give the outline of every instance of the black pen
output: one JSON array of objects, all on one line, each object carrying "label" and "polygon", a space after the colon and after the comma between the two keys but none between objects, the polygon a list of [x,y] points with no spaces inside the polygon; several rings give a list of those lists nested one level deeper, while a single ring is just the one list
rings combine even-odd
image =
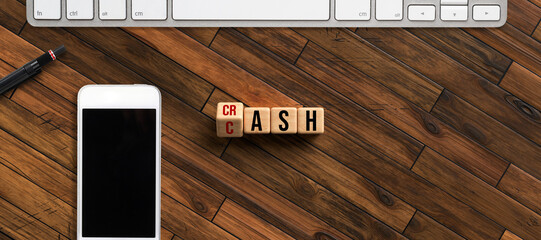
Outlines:
[{"label": "black pen", "polygon": [[40,73],[43,66],[55,60],[60,55],[66,51],[66,48],[62,45],[54,50],[50,50],[42,55],[36,59],[29,62],[22,67],[13,72],[0,80],[0,95],[13,87],[34,76]]}]

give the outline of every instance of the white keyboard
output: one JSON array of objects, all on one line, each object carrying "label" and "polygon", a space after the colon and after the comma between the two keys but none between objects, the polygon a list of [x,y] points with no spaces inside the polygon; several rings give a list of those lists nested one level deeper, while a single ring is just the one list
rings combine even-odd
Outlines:
[{"label": "white keyboard", "polygon": [[27,19],[32,26],[54,27],[499,27],[506,23],[507,15],[507,0],[27,0]]}]

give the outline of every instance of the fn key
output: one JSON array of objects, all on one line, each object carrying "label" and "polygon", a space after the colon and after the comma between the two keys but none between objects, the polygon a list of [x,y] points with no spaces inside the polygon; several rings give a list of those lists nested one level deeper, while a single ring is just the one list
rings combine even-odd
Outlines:
[{"label": "fn key", "polygon": [[33,11],[34,15],[34,19],[43,20],[59,20],[61,17],[61,0],[34,0],[34,9]]}]

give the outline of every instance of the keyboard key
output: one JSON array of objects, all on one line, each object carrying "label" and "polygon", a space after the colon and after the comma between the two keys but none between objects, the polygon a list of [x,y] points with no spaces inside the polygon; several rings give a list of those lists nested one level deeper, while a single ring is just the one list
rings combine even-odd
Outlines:
[{"label": "keyboard key", "polygon": [[34,0],[34,17],[35,19],[44,20],[59,20],[61,17],[61,0]]},{"label": "keyboard key", "polygon": [[376,19],[379,20],[402,20],[403,18],[402,14],[403,12],[403,0],[376,0]]},{"label": "keyboard key", "polygon": [[441,19],[444,21],[466,21],[468,17],[468,6],[441,6]]},{"label": "keyboard key", "polygon": [[500,19],[500,13],[501,11],[500,6],[496,5],[474,5],[473,10],[473,19],[477,21],[499,21]]},{"label": "keyboard key", "polygon": [[84,20],[90,20],[94,18],[94,1],[92,0],[68,0],[66,1],[67,15],[67,19]]},{"label": "keyboard key", "polygon": [[336,7],[335,16],[336,20],[370,20],[371,16],[371,0],[335,0],[335,9]]},{"label": "keyboard key", "polygon": [[408,8],[408,19],[412,21],[435,21],[436,17],[436,7],[433,5],[410,5]]},{"label": "keyboard key", "polygon": [[126,0],[99,0],[99,15],[100,19],[105,20],[122,20],[126,19],[127,12],[126,7]]},{"label": "keyboard key", "polygon": [[[137,20],[163,20],[167,19],[167,0],[132,0],[132,19]],[[195,0],[198,1],[200,0]]]},{"label": "keyboard key", "polygon": [[330,0],[267,0],[269,1],[254,0],[173,0],[173,19],[178,20],[328,20],[330,17]]},{"label": "keyboard key", "polygon": [[441,5],[468,5],[468,0],[441,0]]}]

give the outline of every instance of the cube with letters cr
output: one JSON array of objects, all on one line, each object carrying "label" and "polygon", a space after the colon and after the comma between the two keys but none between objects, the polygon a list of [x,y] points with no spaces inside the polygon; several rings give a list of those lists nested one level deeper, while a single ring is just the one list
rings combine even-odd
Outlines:
[{"label": "cube with letters cr", "polygon": [[217,128],[217,133],[218,137],[243,137],[243,125],[244,107],[242,103],[238,102],[222,102],[218,103],[217,110],[216,122]]}]

